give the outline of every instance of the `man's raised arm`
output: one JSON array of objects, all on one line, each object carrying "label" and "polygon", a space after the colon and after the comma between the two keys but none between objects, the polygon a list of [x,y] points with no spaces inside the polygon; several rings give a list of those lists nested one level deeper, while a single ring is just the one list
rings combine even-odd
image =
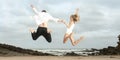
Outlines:
[{"label": "man's raised arm", "polygon": [[31,4],[32,9],[36,15],[37,14],[39,13],[37,9],[32,5]]}]

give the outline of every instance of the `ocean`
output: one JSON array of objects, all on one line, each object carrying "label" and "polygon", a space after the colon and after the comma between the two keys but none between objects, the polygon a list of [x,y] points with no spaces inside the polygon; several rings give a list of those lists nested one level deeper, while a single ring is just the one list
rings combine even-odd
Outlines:
[{"label": "ocean", "polygon": [[33,49],[36,51],[44,53],[48,53],[56,56],[65,56],[67,54],[72,54],[80,56],[86,56],[91,55],[95,55],[100,51],[95,50],[97,51],[93,51],[92,49],[81,49],[75,48],[77,49]]}]

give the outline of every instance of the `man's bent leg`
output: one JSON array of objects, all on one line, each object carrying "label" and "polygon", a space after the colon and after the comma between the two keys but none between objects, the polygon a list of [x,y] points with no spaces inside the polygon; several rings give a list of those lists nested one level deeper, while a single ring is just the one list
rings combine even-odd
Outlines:
[{"label": "man's bent leg", "polygon": [[35,32],[30,34],[32,35],[32,38],[34,40],[35,40],[40,36]]},{"label": "man's bent leg", "polygon": [[43,34],[43,35],[48,42],[51,43],[52,40],[51,35],[50,33],[45,33],[47,34]]},{"label": "man's bent leg", "polygon": [[31,33],[33,41],[34,40],[35,40],[41,35],[40,32],[41,31],[38,26],[37,32],[35,32]]}]

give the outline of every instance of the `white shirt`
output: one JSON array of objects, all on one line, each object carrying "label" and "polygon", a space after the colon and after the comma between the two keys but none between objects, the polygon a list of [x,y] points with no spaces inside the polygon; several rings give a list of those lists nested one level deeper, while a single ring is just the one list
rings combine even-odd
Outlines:
[{"label": "white shirt", "polygon": [[35,15],[34,18],[37,24],[38,25],[43,24],[41,23],[48,22],[50,20],[52,20],[56,22],[60,19],[56,18],[53,18],[49,13],[43,12],[37,12],[39,13]]}]

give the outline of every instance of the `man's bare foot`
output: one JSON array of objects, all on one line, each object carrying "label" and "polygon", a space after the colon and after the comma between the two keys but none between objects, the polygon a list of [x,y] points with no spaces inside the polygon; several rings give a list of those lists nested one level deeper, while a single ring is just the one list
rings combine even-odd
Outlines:
[{"label": "man's bare foot", "polygon": [[49,29],[48,28],[47,33],[51,33],[53,31]]},{"label": "man's bare foot", "polygon": [[31,33],[34,33],[36,31],[32,28],[29,29]]}]

